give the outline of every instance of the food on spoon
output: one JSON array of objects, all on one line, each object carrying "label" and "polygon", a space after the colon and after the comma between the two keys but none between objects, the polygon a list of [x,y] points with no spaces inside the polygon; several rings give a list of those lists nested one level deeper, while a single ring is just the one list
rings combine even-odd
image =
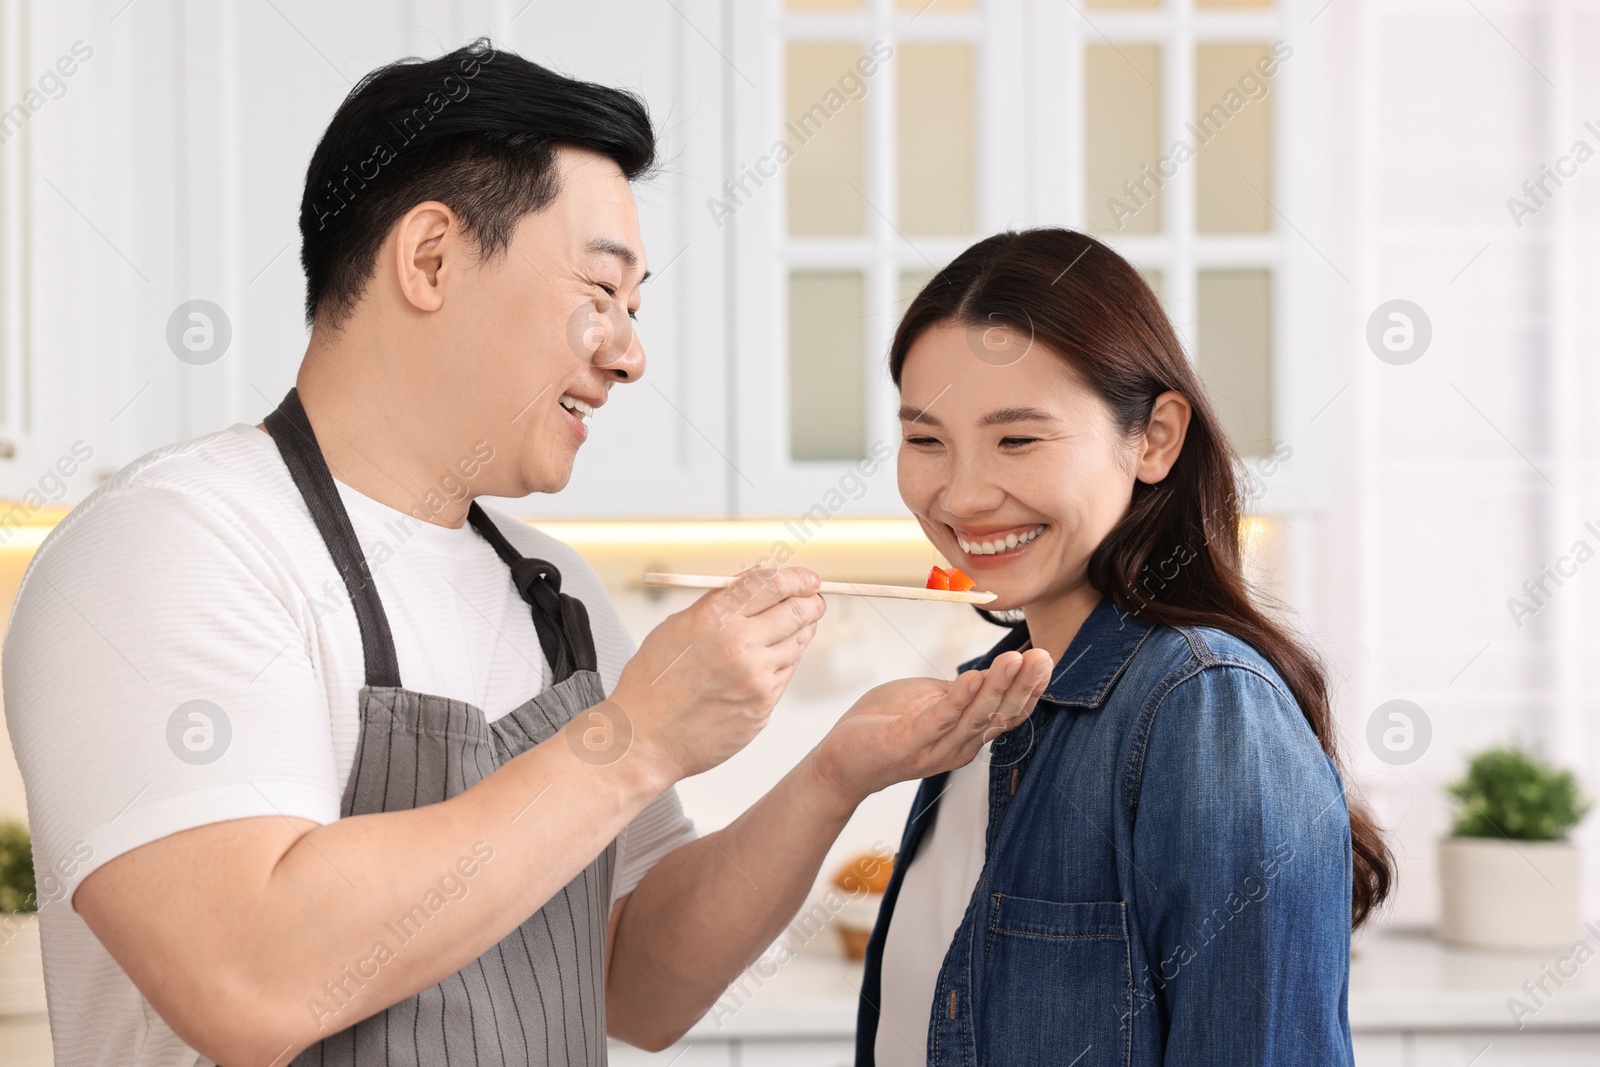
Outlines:
[{"label": "food on spoon", "polygon": [[976,584],[974,580],[955,567],[945,568],[934,566],[931,571],[926,584],[927,589],[963,592],[973,590]]}]

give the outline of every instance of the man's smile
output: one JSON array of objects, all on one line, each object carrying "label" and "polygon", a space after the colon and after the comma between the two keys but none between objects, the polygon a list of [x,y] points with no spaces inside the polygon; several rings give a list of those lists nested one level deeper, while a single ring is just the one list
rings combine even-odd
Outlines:
[{"label": "man's smile", "polygon": [[588,398],[583,398],[569,392],[563,394],[558,400],[564,419],[580,444],[586,440],[589,432],[587,421],[594,413],[596,409],[605,403],[606,397],[604,393]]}]

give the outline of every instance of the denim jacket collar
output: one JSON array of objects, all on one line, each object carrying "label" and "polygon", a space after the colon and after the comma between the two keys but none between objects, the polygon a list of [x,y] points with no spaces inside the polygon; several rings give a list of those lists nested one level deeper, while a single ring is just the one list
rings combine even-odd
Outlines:
[{"label": "denim jacket collar", "polygon": [[[1102,597],[1080,628],[1054,669],[1050,683],[1040,700],[1059,706],[1094,709],[1100,706],[1152,627],[1135,616],[1119,608],[1108,598]],[[1030,639],[1026,622],[1019,624],[987,653],[961,665],[960,670],[986,669],[1000,653],[1021,648]]]}]

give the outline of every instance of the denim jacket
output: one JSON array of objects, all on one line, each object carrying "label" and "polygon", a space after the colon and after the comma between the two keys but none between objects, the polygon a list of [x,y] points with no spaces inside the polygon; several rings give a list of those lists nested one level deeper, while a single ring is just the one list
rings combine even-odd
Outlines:
[{"label": "denim jacket", "polygon": [[[939,1067],[1244,1067],[1260,1065],[1351,1067],[1347,1009],[1351,908],[1351,843],[1342,783],[1280,676],[1253,647],[1219,630],[1146,624],[1103,598],[1075,636],[1031,719],[993,744],[986,864],[939,972],[927,1038],[927,1063]],[[904,874],[937,813],[947,774],[921,783],[868,949],[858,1020],[856,1067],[873,1066],[884,943]],[[962,666],[981,668],[1029,638],[1020,625],[984,656]]]}]

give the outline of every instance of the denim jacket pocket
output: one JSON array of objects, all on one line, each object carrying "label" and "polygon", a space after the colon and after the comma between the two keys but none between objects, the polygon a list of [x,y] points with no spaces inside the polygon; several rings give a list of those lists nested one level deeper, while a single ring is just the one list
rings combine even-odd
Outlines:
[{"label": "denim jacket pocket", "polygon": [[1131,963],[1126,904],[1120,901],[1064,903],[994,893],[991,897],[984,982],[986,1067],[1022,1067],[1048,1063],[1078,1067],[1126,1067],[1130,1063],[1132,999]]}]

